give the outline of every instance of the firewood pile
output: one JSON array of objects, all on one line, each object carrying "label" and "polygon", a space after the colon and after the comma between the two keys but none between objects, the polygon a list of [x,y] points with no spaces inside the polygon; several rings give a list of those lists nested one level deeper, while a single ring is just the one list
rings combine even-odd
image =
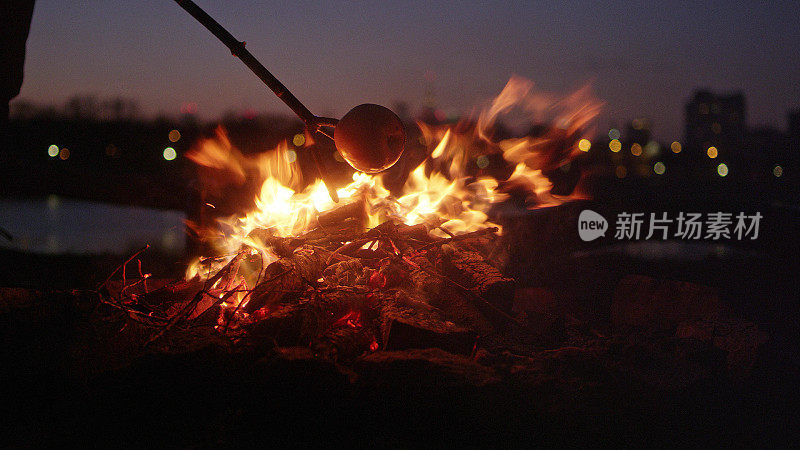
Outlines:
[{"label": "firewood pile", "polygon": [[[441,238],[430,233],[436,228],[425,223],[411,226],[390,219],[371,229],[364,229],[364,207],[357,203],[351,203],[321,214],[316,228],[298,237],[278,237],[263,229],[254,230],[248,238],[268,248],[280,258],[269,264],[263,264],[261,255],[247,245],[210,276],[148,289],[146,277],[139,277],[114,288],[107,286],[105,303],[153,330],[146,344],[155,344],[174,331],[197,327],[213,327],[222,336],[243,345],[307,346],[320,356],[337,361],[350,361],[370,351],[436,348],[467,357],[474,352],[478,339],[522,323],[510,314],[516,282],[486,260],[497,242],[498,227],[489,227],[455,236],[439,226]],[[239,273],[245,270],[257,273],[256,282],[250,288]],[[237,295],[242,299],[234,306],[230,300]]]}]

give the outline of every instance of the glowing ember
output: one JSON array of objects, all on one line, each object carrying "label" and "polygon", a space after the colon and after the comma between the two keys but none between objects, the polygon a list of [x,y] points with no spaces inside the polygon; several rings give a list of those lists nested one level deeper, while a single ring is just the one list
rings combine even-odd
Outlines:
[{"label": "glowing ember", "polygon": [[342,327],[359,328],[362,326],[361,321],[361,313],[357,311],[349,311],[346,315],[342,317],[333,324],[333,327]]}]

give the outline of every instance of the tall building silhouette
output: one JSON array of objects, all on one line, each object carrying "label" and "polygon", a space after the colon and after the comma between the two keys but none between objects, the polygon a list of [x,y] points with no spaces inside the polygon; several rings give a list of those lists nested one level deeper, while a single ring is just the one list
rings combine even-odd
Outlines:
[{"label": "tall building silhouette", "polygon": [[692,99],[686,104],[685,111],[685,139],[687,150],[705,153],[709,147],[715,147],[721,157],[731,157],[740,152],[744,143],[747,131],[746,126],[746,106],[744,96],[740,91],[729,95],[720,95],[707,91],[696,91]]},{"label": "tall building silhouette", "polygon": [[788,112],[788,134],[790,141],[790,149],[792,152],[792,157],[797,158],[800,151],[800,109],[796,109]]}]

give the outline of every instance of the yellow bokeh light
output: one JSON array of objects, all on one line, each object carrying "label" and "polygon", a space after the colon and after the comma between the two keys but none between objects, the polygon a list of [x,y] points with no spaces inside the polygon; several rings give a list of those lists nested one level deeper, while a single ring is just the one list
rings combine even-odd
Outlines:
[{"label": "yellow bokeh light", "polygon": [[181,133],[176,129],[174,129],[169,132],[168,137],[171,142],[177,142],[181,137]]},{"label": "yellow bokeh light", "polygon": [[50,145],[48,148],[47,152],[50,157],[54,157],[58,156],[59,152],[59,147],[55,145]]},{"label": "yellow bokeh light", "polygon": [[168,161],[174,160],[177,156],[177,153],[174,148],[170,147],[168,147],[164,149],[163,154],[163,158]]},{"label": "yellow bokeh light", "polygon": [[616,152],[615,153],[620,151],[622,147],[621,143],[618,139],[614,139],[609,142],[609,148],[612,152]]},{"label": "yellow bokeh light", "polygon": [[653,169],[655,173],[659,175],[663,175],[666,171],[666,167],[664,163],[662,162],[658,162],[654,165]]},{"label": "yellow bokeh light", "polygon": [[773,169],[773,175],[777,178],[781,177],[783,174],[783,170],[782,166],[778,165],[776,165]]},{"label": "yellow bokeh light", "polygon": [[720,163],[717,168],[717,172],[720,177],[724,177],[728,175],[729,170],[727,165],[724,163]]},{"label": "yellow bokeh light", "polygon": [[631,153],[635,156],[640,156],[642,153],[642,148],[640,144],[636,143],[633,143],[631,147]]},{"label": "yellow bokeh light", "polygon": [[716,147],[712,146],[707,149],[707,154],[709,158],[713,159],[717,157],[718,155],[718,150]]},{"label": "yellow bokeh light", "polygon": [[304,145],[305,143],[305,138],[304,134],[295,134],[292,141],[296,147],[300,147]]},{"label": "yellow bokeh light", "polygon": [[591,142],[587,139],[581,139],[578,144],[579,151],[580,150],[584,152],[588,152],[591,147]]},{"label": "yellow bokeh light", "polygon": [[619,165],[621,166],[617,166],[615,170],[615,174],[617,178],[625,178],[627,174],[627,170],[625,166]]},{"label": "yellow bokeh light", "polygon": [[672,152],[677,154],[681,152],[682,150],[682,146],[680,142],[676,141],[674,141],[670,146]]}]

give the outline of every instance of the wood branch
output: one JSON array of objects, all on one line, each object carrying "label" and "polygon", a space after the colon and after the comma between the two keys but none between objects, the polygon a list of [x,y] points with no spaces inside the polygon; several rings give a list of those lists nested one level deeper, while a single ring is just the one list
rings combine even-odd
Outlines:
[{"label": "wood branch", "polygon": [[270,229],[259,228],[253,230],[248,234],[248,238],[253,241],[258,243],[259,242],[265,246],[271,248],[274,253],[281,257],[287,257],[298,247],[303,244],[303,240],[291,237],[285,237],[275,236]]},{"label": "wood branch", "polygon": [[287,257],[274,262],[265,269],[264,278],[270,280],[262,283],[255,287],[249,301],[244,307],[245,312],[251,313],[266,305],[275,305],[292,297],[296,297],[306,290],[309,285],[313,285],[320,276],[326,266],[326,262],[330,254],[327,250],[304,244]]},{"label": "wood branch", "polygon": [[372,329],[367,327],[351,327],[339,327],[332,329],[326,333],[319,339],[312,343],[311,347],[313,348],[316,354],[319,354],[328,359],[339,362],[344,361],[350,362],[363,354],[370,349],[371,344],[376,340]]},{"label": "wood branch", "polygon": [[[440,277],[431,274],[436,270],[430,259],[420,256],[409,258],[415,265],[411,271],[409,276],[409,280],[415,291],[426,296],[430,303],[434,306],[439,306],[444,280]],[[431,256],[432,251],[427,254]]]},{"label": "wood branch", "polygon": [[203,288],[203,281],[198,278],[188,280],[180,280],[149,292],[139,295],[136,302],[151,307],[159,307],[171,303],[187,301],[192,298],[197,292]]},{"label": "wood branch", "polygon": [[382,345],[384,350],[398,350],[418,348],[438,348],[455,354],[469,355],[473,351],[477,337],[475,333],[445,320],[432,308],[428,309],[417,305],[409,304],[409,298],[401,298],[409,294],[401,292],[396,293],[400,298],[384,302],[380,311],[381,317],[380,325]]},{"label": "wood branch", "polygon": [[435,270],[426,269],[424,266],[420,266],[421,269],[426,271],[433,276],[439,277],[443,280],[450,286],[460,293],[485,315],[488,319],[497,324],[506,324],[513,323],[518,325],[522,325],[522,323],[507,313],[478,295],[472,290],[464,286]]},{"label": "wood branch", "polygon": [[[154,342],[160,338],[177,324],[187,318],[190,314],[194,312],[198,305],[206,296],[206,288],[197,293],[191,301],[186,304],[183,308],[170,319],[169,323],[147,341],[144,346],[146,346]],[[238,268],[238,264],[244,256],[244,252],[238,254],[223,268],[205,282],[206,287],[212,286],[224,277],[229,277],[233,267]],[[231,289],[220,302],[220,303],[232,295],[235,291]]]},{"label": "wood branch", "polygon": [[322,275],[325,285],[331,287],[364,285],[364,267],[362,263],[359,259],[352,259],[350,260],[337,262],[325,268]]},{"label": "wood branch", "polygon": [[310,302],[304,303],[303,326],[302,334],[309,340],[315,339],[338,326],[355,325],[363,323],[371,323],[377,316],[377,312],[365,301],[365,295],[341,290],[332,290],[324,292],[315,293]]},{"label": "wood branch", "polygon": [[290,345],[298,345],[301,339],[301,333],[303,321],[303,308],[302,304],[286,304],[282,305],[278,305],[275,310],[269,312],[266,318],[255,322],[244,325],[248,337],[255,341],[272,342],[285,346]]},{"label": "wood branch", "polygon": [[462,241],[473,239],[478,236],[482,236],[495,233],[499,230],[497,227],[489,227],[484,229],[478,230],[471,232],[452,236],[448,238],[444,238],[428,244],[419,249],[420,251],[439,246],[453,242]]},{"label": "wood branch", "polygon": [[445,254],[442,259],[442,272],[454,281],[470,290],[471,292],[504,312],[509,313],[513,305],[513,295],[516,284],[515,280],[504,276],[498,269],[487,262],[480,253],[469,251],[458,251],[451,254]]},{"label": "wood branch", "polygon": [[347,220],[354,220],[363,227],[366,220],[366,209],[363,201],[359,200],[335,208],[328,211],[323,212],[318,215],[318,221],[321,227],[329,229],[337,229],[343,225]]}]

